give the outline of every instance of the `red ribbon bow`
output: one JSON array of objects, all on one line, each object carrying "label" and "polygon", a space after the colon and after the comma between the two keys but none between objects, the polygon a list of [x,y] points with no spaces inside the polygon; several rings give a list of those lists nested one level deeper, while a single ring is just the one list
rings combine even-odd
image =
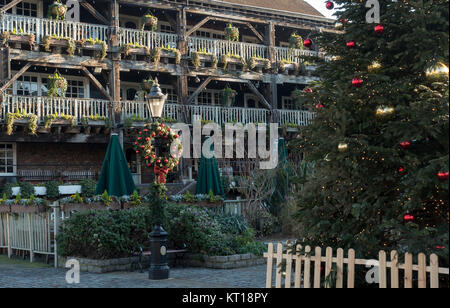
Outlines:
[{"label": "red ribbon bow", "polygon": [[166,176],[170,170],[169,168],[165,167],[160,167],[156,165],[154,167],[154,173],[158,175],[158,183],[161,184],[165,184],[166,182]]}]

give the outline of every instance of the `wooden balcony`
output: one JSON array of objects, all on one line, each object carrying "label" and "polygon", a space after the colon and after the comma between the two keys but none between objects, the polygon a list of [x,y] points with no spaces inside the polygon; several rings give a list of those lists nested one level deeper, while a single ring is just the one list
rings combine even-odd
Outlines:
[{"label": "wooden balcony", "polygon": [[[110,102],[106,100],[90,99],[64,98],[36,97],[4,95],[0,110],[0,121],[5,122],[7,114],[17,112],[38,115],[38,124],[43,124],[46,116],[56,114],[69,115],[74,117],[77,124],[81,124],[83,118],[87,118],[96,116],[101,117],[110,117]],[[163,118],[173,121],[184,122],[184,114],[186,114],[188,123],[192,123],[196,119],[220,124],[233,123],[269,123],[271,120],[270,110],[266,109],[235,107],[207,106],[208,105],[188,105],[184,106],[179,104],[168,103],[164,105]],[[144,124],[146,120],[151,119],[150,115],[145,102],[141,101],[121,101],[122,119],[123,122],[130,118],[137,119]],[[289,123],[301,126],[309,124],[314,117],[314,113],[306,111],[292,110],[274,110],[277,116],[278,124],[281,125]]]}]

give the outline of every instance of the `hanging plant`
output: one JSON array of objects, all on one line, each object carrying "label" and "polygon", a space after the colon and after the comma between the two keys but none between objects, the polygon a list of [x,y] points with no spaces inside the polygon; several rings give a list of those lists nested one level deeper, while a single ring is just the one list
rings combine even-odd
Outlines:
[{"label": "hanging plant", "polygon": [[56,0],[49,6],[48,11],[47,17],[50,19],[63,20],[65,20],[66,15],[67,11],[67,6],[62,4],[60,1],[61,0]]},{"label": "hanging plant", "polygon": [[162,52],[162,48],[160,47],[158,47],[151,50],[151,56],[150,54],[151,59],[153,62],[156,67],[159,64]]},{"label": "hanging plant", "polygon": [[65,97],[68,85],[67,80],[62,76],[57,73],[59,72],[55,72],[55,74],[51,75],[48,76],[47,89],[48,87],[48,96],[52,97],[56,96]]},{"label": "hanging plant", "polygon": [[235,41],[239,41],[239,30],[237,27],[233,27],[231,24],[227,24],[229,25],[225,28],[225,36],[226,40]]},{"label": "hanging plant", "polygon": [[147,93],[151,93],[150,92],[153,86],[154,82],[154,81],[150,76],[148,79],[144,79],[141,83],[141,89]]},{"label": "hanging plant", "polygon": [[15,113],[8,113],[6,116],[6,134],[10,136],[13,132],[13,126],[15,121],[17,120],[24,119],[28,119],[28,130],[30,135],[36,135],[36,133],[38,125],[38,116],[34,114],[29,114],[25,113],[25,109],[21,112],[17,109]]},{"label": "hanging plant", "polygon": [[303,40],[301,36],[295,33],[292,33],[289,40],[289,48],[292,49],[304,49]]},{"label": "hanging plant", "polygon": [[152,30],[150,31],[155,31],[157,30],[158,18],[150,14],[147,14],[142,17],[142,31],[147,26]]},{"label": "hanging plant", "polygon": [[235,100],[237,93],[236,91],[229,87],[225,87],[221,92],[221,103],[223,107],[229,107],[233,105],[234,105]]}]

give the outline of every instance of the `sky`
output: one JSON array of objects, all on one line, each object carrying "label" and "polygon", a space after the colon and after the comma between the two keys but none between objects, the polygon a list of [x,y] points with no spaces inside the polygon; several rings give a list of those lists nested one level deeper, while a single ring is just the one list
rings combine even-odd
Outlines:
[{"label": "sky", "polygon": [[325,0],[304,0],[311,5],[325,16],[329,18],[331,18],[335,19],[336,18],[331,15],[334,13],[334,10],[328,10],[325,6]]}]

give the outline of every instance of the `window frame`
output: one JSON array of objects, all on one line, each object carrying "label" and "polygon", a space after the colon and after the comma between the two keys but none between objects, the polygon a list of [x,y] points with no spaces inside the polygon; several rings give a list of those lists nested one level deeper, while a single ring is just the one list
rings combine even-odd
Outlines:
[{"label": "window frame", "polygon": [[[12,145],[13,157],[13,173],[3,172],[5,170],[0,170],[0,176],[16,176],[17,174],[17,144],[13,142],[0,142],[0,146],[4,146],[10,144]],[[7,170],[7,163],[5,163],[5,166]]]}]

